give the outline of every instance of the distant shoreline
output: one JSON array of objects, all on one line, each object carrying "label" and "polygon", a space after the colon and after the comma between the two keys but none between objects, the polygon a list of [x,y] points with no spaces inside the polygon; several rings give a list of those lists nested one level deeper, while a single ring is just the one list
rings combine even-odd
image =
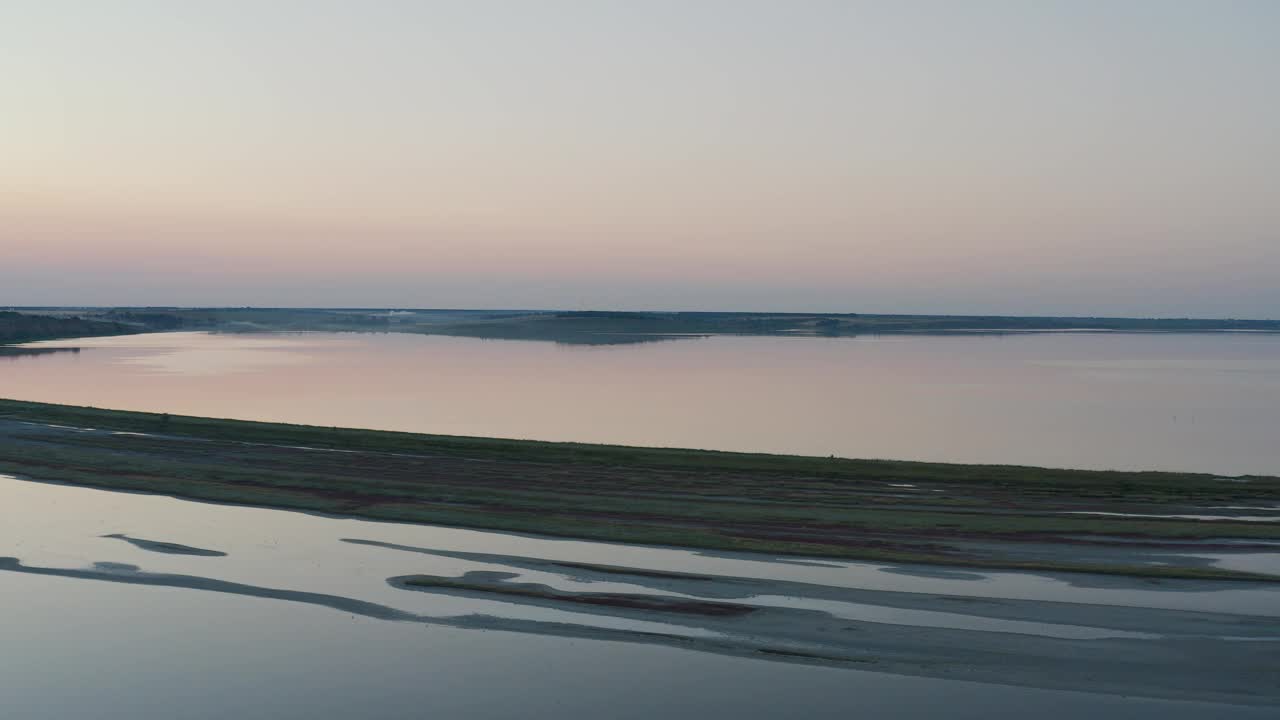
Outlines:
[{"label": "distant shoreline", "polygon": [[[448,335],[492,339],[530,340],[583,345],[640,343],[720,335],[795,337],[854,337],[868,335],[936,335],[1060,333],[1280,333],[1280,320],[1018,316],[857,314],[853,313],[784,313],[477,310],[253,308],[24,308],[22,313],[0,313],[0,344],[7,342],[176,330],[255,331],[366,331]],[[16,331],[5,341],[4,325],[5,321],[28,325],[26,337]]]}]

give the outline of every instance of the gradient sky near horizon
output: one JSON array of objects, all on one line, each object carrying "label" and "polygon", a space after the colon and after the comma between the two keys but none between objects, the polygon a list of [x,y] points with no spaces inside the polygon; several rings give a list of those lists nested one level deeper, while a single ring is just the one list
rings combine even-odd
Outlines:
[{"label": "gradient sky near horizon", "polygon": [[1240,0],[896,0],[394,1],[0,0],[0,305],[237,305],[593,308],[1280,317],[1280,2]]}]

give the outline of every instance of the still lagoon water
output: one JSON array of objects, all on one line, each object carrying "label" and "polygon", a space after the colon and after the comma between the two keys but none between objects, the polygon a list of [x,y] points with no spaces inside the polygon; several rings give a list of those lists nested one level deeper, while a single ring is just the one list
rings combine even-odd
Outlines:
[{"label": "still lagoon water", "polygon": [[[901,626],[908,632],[961,628],[978,642],[1003,636],[1023,645],[1044,638],[1077,638],[1071,642],[1180,642],[1109,627],[993,619],[961,602],[944,603],[945,613],[898,608],[903,597],[1009,598],[1050,603],[1087,619],[1090,607],[1152,608],[1276,617],[1280,612],[1274,587],[1228,584],[1188,593],[1121,580],[1104,583],[1013,573],[945,573],[864,563],[802,563],[759,556],[718,556],[680,550],[525,537],[460,529],[369,522],[0,478],[0,638],[0,687],[6,717],[40,720],[167,718],[532,718],[536,719],[677,717],[748,720],[784,717],[986,718],[1030,714],[1049,720],[1085,717],[1185,719],[1274,717],[1274,708],[1139,698],[785,663],[682,649],[678,638],[736,639],[694,627],[434,594],[406,592],[387,583],[387,577],[422,572],[451,576],[495,569],[568,590],[645,590],[618,582],[593,582],[501,563],[506,555],[803,583],[812,593],[861,589],[895,596],[888,604],[764,596],[745,600],[755,605],[816,608],[864,628]],[[596,629],[636,631],[675,639],[668,643],[618,642],[588,637]],[[502,630],[503,623],[534,623],[550,632]],[[1199,636],[1214,628],[1197,626],[1181,632]]]},{"label": "still lagoon water", "polygon": [[[1031,714],[1044,718],[1272,718],[1275,707],[1155,699],[1070,690],[1055,673],[1012,675],[998,684],[951,679],[954,668],[848,669],[734,654],[761,642],[770,627],[602,614],[438,593],[408,592],[387,580],[408,574],[496,573],[568,592],[637,592],[671,596],[649,575],[589,577],[555,563],[597,563],[735,579],[723,587],[760,587],[737,600],[804,622],[936,642],[1087,652],[1099,642],[1166,649],[1196,642],[1268,652],[1280,636],[1280,603],[1275,585],[1174,583],[724,555],[355,520],[49,484],[0,476],[0,695],[4,717],[31,719],[220,718],[654,718],[982,718]],[[1101,335],[868,339],[714,338],[602,347],[396,335],[176,333],[37,344],[61,352],[0,357],[0,397],[199,415],[444,433],[851,456],[1245,473],[1280,472],[1274,429],[1280,426],[1280,337]]]},{"label": "still lagoon water", "polygon": [[80,348],[70,352],[0,358],[0,397],[220,417],[451,434],[872,458],[1036,465],[1079,468],[1193,471],[1223,474],[1280,474],[1280,336],[1256,334],[1046,334],[999,336],[891,336],[834,339],[790,337],[714,337],[628,345],[586,346],[397,334],[229,334],[173,333],[32,344],[44,348]]}]

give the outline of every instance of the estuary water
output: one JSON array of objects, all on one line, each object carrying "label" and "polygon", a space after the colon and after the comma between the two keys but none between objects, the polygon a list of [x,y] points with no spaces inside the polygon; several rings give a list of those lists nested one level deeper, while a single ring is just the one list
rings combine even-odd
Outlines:
[{"label": "estuary water", "polygon": [[[1234,672],[1269,672],[1280,644],[1280,590],[1273,584],[1205,583],[901,566],[706,553],[355,520],[51,484],[0,476],[0,716],[33,720],[406,718],[524,719],[697,717],[712,720],[875,717],[964,719],[1033,714],[1046,720],[1090,717],[1181,719],[1274,717],[1267,679],[1232,680]],[[444,433],[865,457],[1201,471],[1228,474],[1280,472],[1274,432],[1280,425],[1280,338],[1258,335],[1063,335],[841,339],[720,337],[597,347],[407,335],[172,333],[34,344],[45,353],[0,355],[0,397],[186,414]],[[610,593],[746,605],[753,614],[726,620],[409,589],[394,580],[407,575],[536,584],[564,593]],[[1232,698],[1232,703],[1150,699],[1180,696],[1174,672]],[[808,663],[777,648],[850,650],[864,660]],[[1140,658],[1138,673],[1103,688],[1112,676],[1087,659]],[[965,673],[1010,659],[1009,672],[975,683]]]},{"label": "estuary water", "polygon": [[31,344],[31,348],[66,351],[0,357],[0,397],[113,408],[235,418],[450,434],[836,456],[1104,469],[1195,471],[1227,475],[1280,473],[1280,336],[1263,334],[1129,334],[1073,333],[986,336],[770,337],[706,337],[627,345],[586,346],[400,334],[253,334],[168,333]]},{"label": "estuary water", "polygon": [[[1070,653],[1089,652],[1089,644],[1196,642],[1234,614],[1254,616],[1252,630],[1271,642],[1239,642],[1243,652],[1280,641],[1275,587],[1249,584],[1186,585],[1186,591],[1129,580],[950,571],[841,562],[808,563],[757,556],[713,556],[689,551],[527,537],[458,529],[369,522],[0,478],[0,638],[0,687],[5,717],[39,720],[370,718],[528,719],[697,717],[712,720],[869,717],[973,719],[1031,714],[1047,720],[1100,717],[1172,720],[1274,717],[1274,707],[1150,699],[1037,687],[1062,678],[1046,671],[1028,687],[916,676],[936,671],[927,663],[905,673],[807,665],[723,654],[715,644],[753,643],[756,625],[703,630],[696,623],[620,617],[480,599],[404,591],[386,580],[409,572],[449,576],[496,570],[566,590],[667,592],[629,583],[653,582],[642,575],[593,582],[570,570],[530,570],[528,559],[589,563],[750,578],[787,588],[787,598],[767,593],[739,600],[756,605],[813,608],[864,634],[895,628],[911,633],[969,632],[973,642],[1072,643]],[[1073,618],[1069,624],[985,617],[978,607],[992,598],[1044,601]],[[1181,636],[1119,630],[1107,607],[1132,613],[1125,622],[1164,623]],[[1163,608],[1198,613],[1189,629],[1151,616]],[[829,598],[859,587],[869,597],[890,597],[870,604]],[[903,599],[939,603],[944,612],[904,609]],[[592,636],[595,632],[639,632],[627,642]],[[965,600],[940,603],[934,592]]]}]

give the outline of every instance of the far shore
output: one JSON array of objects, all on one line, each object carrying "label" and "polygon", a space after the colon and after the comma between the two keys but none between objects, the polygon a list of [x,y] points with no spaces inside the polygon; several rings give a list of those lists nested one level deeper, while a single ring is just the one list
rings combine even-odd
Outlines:
[{"label": "far shore", "polygon": [[608,345],[668,341],[718,335],[833,338],[866,335],[988,335],[1069,332],[1136,333],[1165,333],[1280,332],[1280,320],[1266,319],[928,315],[857,313],[650,311],[523,309],[495,310],[395,308],[277,308],[255,307],[215,308],[181,307],[143,308],[28,308],[19,313],[0,313],[0,342],[179,330],[241,332],[286,331],[391,332],[547,342],[574,345]]}]

